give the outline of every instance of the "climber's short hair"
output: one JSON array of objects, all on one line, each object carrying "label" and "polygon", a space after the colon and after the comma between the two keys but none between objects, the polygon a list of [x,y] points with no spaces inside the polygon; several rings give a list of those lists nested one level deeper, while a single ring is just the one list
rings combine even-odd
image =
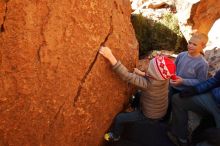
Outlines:
[{"label": "climber's short hair", "polygon": [[208,36],[206,34],[199,32],[194,32],[193,34],[192,32],[192,37],[196,37],[197,38],[202,42],[204,46],[207,44],[208,40]]}]

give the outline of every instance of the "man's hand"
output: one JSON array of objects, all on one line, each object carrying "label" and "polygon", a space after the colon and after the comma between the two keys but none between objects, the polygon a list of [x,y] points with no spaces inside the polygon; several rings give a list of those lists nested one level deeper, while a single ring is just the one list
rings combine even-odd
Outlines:
[{"label": "man's hand", "polygon": [[194,96],[194,95],[198,94],[198,93],[195,87],[192,86],[192,87],[187,88],[181,91],[179,96],[182,98],[186,98]]},{"label": "man's hand", "polygon": [[173,86],[178,86],[182,85],[183,81],[183,80],[180,76],[176,76],[175,80],[170,79],[172,80],[170,80],[170,84]]},{"label": "man's hand", "polygon": [[118,62],[117,61],[113,54],[112,53],[111,49],[107,47],[101,46],[99,50],[99,53],[103,55],[105,58],[109,60],[112,65],[114,65]]}]

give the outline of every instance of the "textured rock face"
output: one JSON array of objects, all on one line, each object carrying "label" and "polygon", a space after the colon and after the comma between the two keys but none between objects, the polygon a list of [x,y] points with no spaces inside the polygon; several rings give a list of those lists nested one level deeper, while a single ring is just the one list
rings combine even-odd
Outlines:
[{"label": "textured rock face", "polygon": [[129,86],[121,81],[111,70],[110,64],[101,56],[97,54],[100,45],[106,45],[112,48],[113,53],[130,69],[135,66],[137,58],[137,43],[132,26],[130,22],[130,0],[106,0],[82,0],[78,1],[74,0],[51,1],[37,0],[0,0],[0,26],[1,26],[0,39],[0,145],[22,146],[26,145],[37,146],[51,145],[64,146],[97,146],[102,143],[103,133],[108,129],[115,114],[122,109],[123,104],[127,99]]},{"label": "textured rock face", "polygon": [[216,48],[209,49],[211,50],[206,50],[205,53],[205,57],[206,59],[209,63],[209,72],[211,76],[215,74],[220,68],[220,48],[214,47]]},{"label": "textured rock face", "polygon": [[181,29],[185,36],[187,40],[189,39],[190,35],[189,35],[192,31],[192,29],[197,29],[197,30],[206,34],[208,34],[209,31],[216,20],[220,17],[220,12],[219,14],[220,8],[220,1],[218,0],[188,0],[184,1],[180,0],[175,0],[175,3],[177,8],[179,21],[182,29]]}]

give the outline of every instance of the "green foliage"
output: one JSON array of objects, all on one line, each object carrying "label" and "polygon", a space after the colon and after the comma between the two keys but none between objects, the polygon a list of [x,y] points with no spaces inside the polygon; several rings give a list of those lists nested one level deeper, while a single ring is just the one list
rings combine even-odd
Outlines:
[{"label": "green foliage", "polygon": [[132,23],[135,30],[136,36],[139,43],[139,47],[141,55],[142,54],[146,54],[150,47],[151,49],[150,45],[151,45],[149,40],[148,39],[152,32],[150,28],[151,28],[151,24],[150,20],[149,20],[145,18],[141,15],[133,15],[132,18]]},{"label": "green foliage", "polygon": [[[176,37],[176,41],[174,51],[178,52],[178,50],[181,51],[185,49],[187,44],[186,43],[185,39],[184,38],[184,37],[179,28],[178,21],[178,20],[174,14],[170,13],[166,13],[163,17],[163,19],[161,19],[160,23],[167,27],[167,28],[171,30],[175,33],[177,38]],[[185,47],[181,49],[181,45],[182,45],[182,47]],[[185,44],[180,44],[182,43],[185,43]]]},{"label": "green foliage", "polygon": [[135,30],[136,36],[139,43],[140,55],[141,56],[152,50],[172,50],[176,52],[182,51],[186,48],[186,44],[187,44],[182,34],[179,29],[178,22],[177,18],[172,14],[171,13],[167,13],[163,15],[163,18],[158,21],[154,21],[149,19],[147,19],[140,14],[138,15],[133,15],[132,18],[132,23]]}]

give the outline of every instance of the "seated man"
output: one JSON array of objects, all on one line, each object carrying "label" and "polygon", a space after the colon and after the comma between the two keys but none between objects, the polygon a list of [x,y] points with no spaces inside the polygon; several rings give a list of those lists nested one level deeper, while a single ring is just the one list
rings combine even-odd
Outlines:
[{"label": "seated man", "polygon": [[[219,131],[220,125],[220,70],[216,72],[216,73],[213,77],[195,86],[193,86],[184,90],[179,94],[174,95],[173,98],[172,104],[173,108],[173,115],[172,119],[170,132],[168,134],[169,137],[176,137],[176,143],[177,141],[179,145],[185,146],[183,145],[188,145],[187,137],[188,121],[188,111],[192,111],[202,116],[202,117],[209,116],[209,115],[213,116],[217,129],[217,131]],[[216,137],[217,140],[220,139],[218,136],[213,134],[213,137],[217,136]],[[205,140],[208,141],[210,140]]]}]

